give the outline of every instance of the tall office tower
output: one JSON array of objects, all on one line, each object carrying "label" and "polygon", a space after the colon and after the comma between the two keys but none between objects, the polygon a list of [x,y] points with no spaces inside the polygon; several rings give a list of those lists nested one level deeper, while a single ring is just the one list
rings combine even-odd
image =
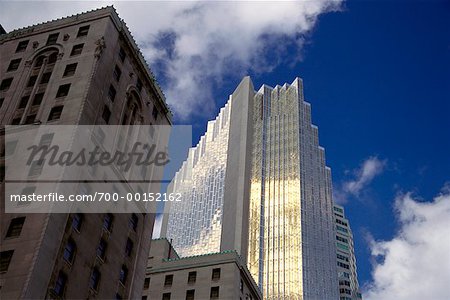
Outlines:
[{"label": "tall office tower", "polygon": [[[228,130],[228,135],[224,132],[222,143],[227,141],[227,146],[214,151],[227,151],[226,162],[221,168],[224,172],[216,180],[202,181],[210,185],[201,184],[203,190],[201,198],[197,197],[197,188],[186,191],[191,181],[201,174],[214,174],[215,167],[212,158],[214,143],[203,149],[202,141],[215,138],[216,126],[208,126],[208,131],[197,147],[191,150],[187,161],[175,178],[170,191],[182,193],[182,200],[193,205],[174,203],[168,209],[162,230],[182,256],[191,251],[201,254],[217,250],[236,250],[242,255],[261,290],[265,299],[338,299],[335,247],[335,236],[332,206],[330,169],[325,166],[324,149],[318,145],[318,128],[311,124],[310,104],[304,101],[302,81],[297,78],[292,85],[277,86],[273,88],[264,85],[258,92],[254,91],[251,81],[247,76],[240,84],[227,103],[226,111],[230,110],[229,123],[220,130]],[[217,233],[220,229],[220,245],[215,241],[203,240],[208,232]],[[217,202],[213,212],[200,210],[212,207],[215,199],[223,199],[223,203]],[[194,166],[203,163],[207,168],[199,168],[200,174]],[[178,231],[183,225],[184,231]],[[199,222],[200,213],[203,219]],[[196,237],[191,239],[186,236]]]},{"label": "tall office tower", "polygon": [[356,258],[354,252],[354,248],[353,237],[349,222],[345,217],[344,207],[334,204],[334,212],[336,231],[336,242],[338,275],[339,285],[340,300],[357,300],[362,298],[359,287],[357,276]]},{"label": "tall office tower", "polygon": [[[2,125],[22,125],[22,129],[37,127],[41,124],[56,125],[95,124],[100,125],[171,124],[171,116],[162,93],[124,22],[120,19],[112,7],[96,10],[12,31],[0,36],[0,117]],[[154,214],[131,212],[118,214],[100,213],[39,213],[5,213],[5,182],[2,176],[1,189],[1,240],[0,291],[2,299],[87,299],[93,297],[103,299],[140,298],[143,284],[153,226]],[[36,173],[29,173],[23,186],[23,194],[37,193],[41,187],[34,183]],[[4,176],[5,161],[11,160],[16,154],[10,146],[7,154],[2,150],[1,168]],[[47,144],[51,142],[52,136],[44,135],[32,137]],[[149,187],[149,192],[159,192],[158,184]],[[151,180],[149,173],[142,178]],[[15,142],[18,148],[23,140]],[[80,187],[86,188],[85,183],[80,182]],[[103,174],[98,174],[99,178],[104,181]]]}]

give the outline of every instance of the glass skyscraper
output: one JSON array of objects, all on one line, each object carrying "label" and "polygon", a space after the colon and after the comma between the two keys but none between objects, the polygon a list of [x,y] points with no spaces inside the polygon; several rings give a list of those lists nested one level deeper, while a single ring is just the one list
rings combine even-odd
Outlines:
[{"label": "glass skyscraper", "polygon": [[334,211],[336,231],[336,249],[338,273],[340,300],[358,300],[362,298],[359,287],[357,276],[356,257],[355,259],[354,249],[353,236],[348,219],[346,220],[344,208],[338,205],[334,205]]},{"label": "glass skyscraper", "polygon": [[202,254],[224,250],[237,250],[243,258],[266,299],[305,299],[318,300],[339,299],[338,290],[335,230],[331,192],[331,171],[325,164],[324,149],[318,144],[318,128],[311,123],[311,105],[304,101],[302,80],[298,78],[292,83],[272,88],[265,85],[255,92],[250,78],[246,76],[240,84],[216,120],[209,123],[207,132],[196,147],[190,150],[188,158],[172,182],[169,191],[182,193],[182,202],[173,203],[167,209],[162,231],[169,239],[173,239],[173,245],[181,255]]}]

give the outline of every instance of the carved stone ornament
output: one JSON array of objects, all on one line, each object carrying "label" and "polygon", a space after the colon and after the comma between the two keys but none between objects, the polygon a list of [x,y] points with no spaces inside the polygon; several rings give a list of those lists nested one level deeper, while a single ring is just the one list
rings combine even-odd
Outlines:
[{"label": "carved stone ornament", "polygon": [[40,42],[34,41],[32,45],[33,46],[33,50],[34,49],[38,48],[39,44],[39,43]]},{"label": "carved stone ornament", "polygon": [[97,46],[95,50],[95,57],[100,57],[103,51],[106,46],[105,41],[103,35],[102,37],[95,42],[95,43]]}]

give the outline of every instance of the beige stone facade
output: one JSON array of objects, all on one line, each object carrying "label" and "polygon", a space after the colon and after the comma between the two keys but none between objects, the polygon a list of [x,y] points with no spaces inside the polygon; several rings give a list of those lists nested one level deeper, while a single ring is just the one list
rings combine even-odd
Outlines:
[{"label": "beige stone facade", "polygon": [[155,299],[159,300],[196,299],[204,300],[209,299],[240,300],[255,300],[262,299],[262,296],[255,281],[254,281],[244,263],[236,251],[227,251],[196,256],[180,258],[172,247],[167,239],[163,238],[152,241],[143,289],[142,300]]},{"label": "beige stone facade", "polygon": [[[35,126],[39,124],[70,125],[78,124],[125,125],[141,124],[150,125],[171,125],[171,116],[162,93],[125,24],[118,16],[112,6],[24,28],[0,35],[0,125],[20,125]],[[2,198],[0,211],[1,217],[0,239],[1,245],[0,298],[5,299],[87,299],[92,298],[103,299],[140,298],[144,281],[145,269],[155,215],[142,213],[104,214],[5,214],[5,204]],[[2,167],[1,193],[5,192],[3,158],[0,163]],[[159,191],[159,184],[153,184],[148,191]],[[25,184],[23,188],[34,188]]]}]

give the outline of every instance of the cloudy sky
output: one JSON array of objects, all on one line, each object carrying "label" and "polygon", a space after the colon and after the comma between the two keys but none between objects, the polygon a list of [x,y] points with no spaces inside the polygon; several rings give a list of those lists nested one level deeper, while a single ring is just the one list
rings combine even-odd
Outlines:
[{"label": "cloudy sky", "polygon": [[273,86],[293,81],[296,76],[304,78],[305,98],[312,104],[313,122],[319,126],[320,142],[326,149],[328,165],[332,168],[335,200],[345,205],[354,233],[360,283],[366,299],[450,299],[450,263],[450,11],[450,3],[446,1],[364,1],[306,1],[222,2],[167,1],[115,2],[109,1],[85,2],[0,2],[0,22],[8,30],[72,14],[113,3],[130,28],[163,88],[178,124],[194,124],[194,145],[205,129],[207,120],[213,118],[244,75],[251,75],[256,88],[265,83]]}]

